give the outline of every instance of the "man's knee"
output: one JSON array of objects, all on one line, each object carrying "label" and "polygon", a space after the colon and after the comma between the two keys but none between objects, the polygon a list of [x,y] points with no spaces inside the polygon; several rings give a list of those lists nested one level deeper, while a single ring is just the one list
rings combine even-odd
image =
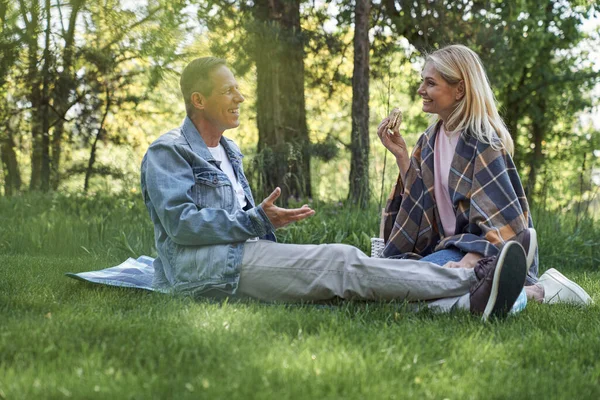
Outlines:
[{"label": "man's knee", "polygon": [[344,267],[346,269],[351,266],[356,267],[363,264],[360,260],[362,252],[357,248],[353,246],[345,244],[328,244],[327,253],[331,259],[339,261],[343,261]]}]

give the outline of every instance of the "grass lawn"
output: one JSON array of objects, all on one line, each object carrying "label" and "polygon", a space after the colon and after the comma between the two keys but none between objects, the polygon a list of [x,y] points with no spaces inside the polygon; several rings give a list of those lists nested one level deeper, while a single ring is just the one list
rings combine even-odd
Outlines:
[{"label": "grass lawn", "polygon": [[[600,399],[600,306],[585,308],[530,304],[523,313],[503,321],[484,324],[466,313],[437,315],[428,311],[413,313],[400,304],[347,303],[332,307],[266,305],[250,303],[196,301],[140,291],[90,285],[64,277],[64,273],[112,267],[134,252],[150,254],[147,234],[135,236],[136,230],[149,228],[137,204],[124,211],[124,205],[82,205],[74,206],[60,198],[52,211],[38,211],[36,199],[21,199],[19,204],[0,201],[0,399],[81,398],[145,399],[160,398],[287,399],[387,398],[480,399],[498,398],[517,399]],[[590,262],[577,265],[554,258],[557,245],[543,240],[539,253],[551,261],[542,268],[555,266],[579,283],[600,303],[600,271],[587,246],[572,250]],[[328,217],[310,226],[311,240],[320,240],[333,232],[350,231]],[[103,217],[95,222],[81,208],[89,207],[90,213],[102,212]],[[360,235],[347,234],[341,241],[362,240]],[[298,231],[285,231],[283,237],[302,234]],[[23,202],[29,205],[28,212],[20,212]],[[368,237],[376,227],[375,222],[366,231]],[[340,218],[351,224],[347,215]]]}]

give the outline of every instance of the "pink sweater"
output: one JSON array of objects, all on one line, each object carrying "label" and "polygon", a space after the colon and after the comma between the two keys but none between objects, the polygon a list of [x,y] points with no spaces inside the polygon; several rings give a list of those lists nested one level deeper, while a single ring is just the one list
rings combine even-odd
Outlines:
[{"label": "pink sweater", "polygon": [[434,193],[439,215],[443,228],[444,237],[455,235],[456,217],[449,194],[448,187],[448,180],[452,161],[460,134],[453,131],[449,137],[442,125],[436,138],[434,153]]}]

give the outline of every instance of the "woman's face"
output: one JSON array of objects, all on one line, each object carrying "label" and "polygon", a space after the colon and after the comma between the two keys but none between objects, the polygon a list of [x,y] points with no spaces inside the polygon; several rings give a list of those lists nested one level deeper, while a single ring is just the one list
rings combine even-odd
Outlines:
[{"label": "woman's face", "polygon": [[422,97],[423,101],[422,111],[437,114],[441,120],[446,121],[456,106],[462,95],[462,84],[451,84],[444,80],[431,63],[426,63],[422,73],[422,81],[418,89],[418,94]]}]

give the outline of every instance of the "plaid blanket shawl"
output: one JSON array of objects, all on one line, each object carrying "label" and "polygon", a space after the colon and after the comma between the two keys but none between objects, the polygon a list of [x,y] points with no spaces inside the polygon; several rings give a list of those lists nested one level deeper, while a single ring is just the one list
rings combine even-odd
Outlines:
[{"label": "plaid blanket shawl", "polygon": [[[404,185],[400,176],[390,195],[384,213],[384,237],[386,245],[383,251],[383,257],[406,258],[418,258],[446,248],[455,247],[465,252],[474,252],[487,257],[497,255],[505,242],[512,240],[520,240],[525,229],[533,226],[526,197],[512,158],[503,150],[495,150],[488,144],[479,141],[467,131],[461,133],[451,165],[448,183],[450,196],[456,215],[456,235],[443,238],[443,231],[437,208],[434,192],[434,145],[440,122],[429,128],[419,139],[412,154]],[[530,270],[530,276],[537,277],[537,256]]]}]

